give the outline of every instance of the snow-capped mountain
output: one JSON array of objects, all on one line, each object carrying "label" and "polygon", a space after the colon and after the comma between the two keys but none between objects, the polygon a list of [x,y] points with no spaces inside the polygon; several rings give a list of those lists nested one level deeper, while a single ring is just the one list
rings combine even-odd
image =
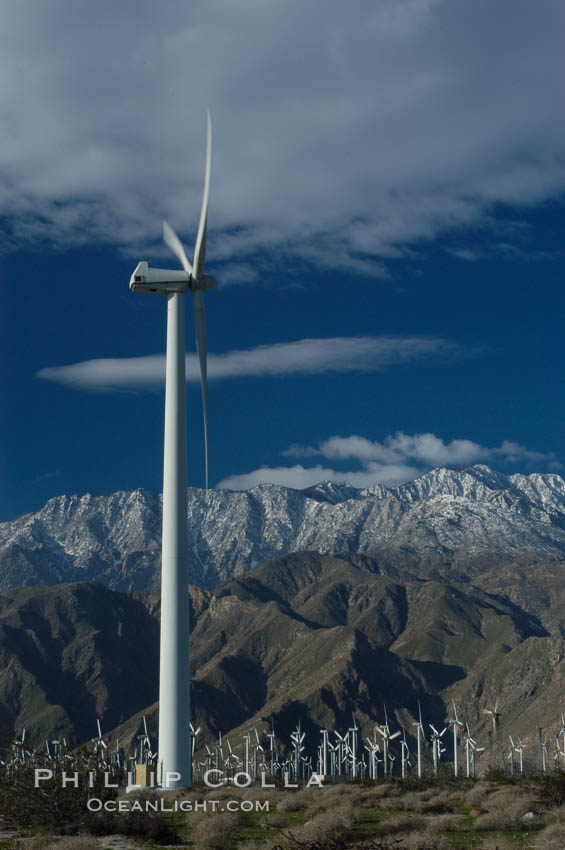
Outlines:
[{"label": "snow-capped mountain", "polygon": [[[390,488],[379,485],[365,489],[325,482],[302,491],[266,484],[244,491],[188,489],[189,556],[192,583],[211,588],[226,578],[246,572],[262,562],[287,553],[309,549],[324,554],[358,552],[387,562],[417,569],[423,564],[441,568],[468,566],[483,559],[558,558],[565,556],[565,480],[557,474],[502,475],[481,464],[460,470],[438,468],[405,485]],[[46,584],[87,579],[99,581],[115,589],[146,589],[158,586],[162,497],[138,490],[102,496],[61,496],[51,499],[40,511],[0,525],[0,587]]]}]

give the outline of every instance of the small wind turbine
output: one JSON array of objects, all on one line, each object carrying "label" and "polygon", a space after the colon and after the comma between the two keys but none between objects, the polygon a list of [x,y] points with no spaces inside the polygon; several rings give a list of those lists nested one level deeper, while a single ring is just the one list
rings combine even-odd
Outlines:
[{"label": "small wind turbine", "polygon": [[492,721],[492,752],[493,760],[496,764],[498,760],[498,730],[501,714],[499,710],[498,711],[500,698],[497,697],[492,709],[486,708],[482,709],[482,713],[491,717]]},{"label": "small wind turbine", "polygon": [[306,748],[302,745],[306,734],[301,731],[300,720],[297,727],[291,734],[292,747],[294,751],[294,774],[296,779],[298,779],[300,775],[300,763],[302,759],[302,753]]},{"label": "small wind turbine", "polygon": [[326,728],[319,730],[322,737],[322,741],[320,745],[320,773],[325,776],[329,775],[328,774],[328,730]]},{"label": "small wind turbine", "polygon": [[439,764],[442,753],[446,751],[442,746],[441,738],[447,730],[447,727],[444,727],[441,733],[431,724],[429,724],[433,734],[431,738],[432,744],[432,751],[434,770],[435,777],[437,777],[439,773]]},{"label": "small wind turbine", "polygon": [[560,765],[559,763],[561,758],[565,759],[565,751],[560,750],[559,738],[559,734],[555,740],[555,748],[553,757],[555,762],[555,769],[560,771]]},{"label": "small wind turbine", "polygon": [[399,730],[393,734],[390,733],[386,708],[384,705],[385,722],[383,726],[378,725],[378,730],[383,740],[383,768],[385,777],[392,772],[392,764],[395,759],[390,753],[390,742],[401,735],[401,731]]},{"label": "small wind turbine", "polygon": [[542,726],[538,728],[540,751],[541,768],[544,775],[547,771],[548,753],[547,743],[547,739],[545,735],[543,735],[543,731]]},{"label": "small wind turbine", "polygon": [[343,734],[343,735],[336,730],[333,731],[336,738],[337,746],[337,775],[342,775],[342,767],[346,757],[348,743],[347,739],[348,737],[348,733]]},{"label": "small wind turbine", "polygon": [[[561,747],[560,749],[563,760],[564,767],[565,769],[565,716],[563,712],[561,712],[561,721],[562,721],[560,730],[557,737],[558,742],[560,736],[562,739]],[[559,742],[557,745],[559,750]]]},{"label": "small wind turbine", "polygon": [[380,760],[377,755],[380,751],[380,747],[377,741],[377,731],[375,726],[373,737],[373,739],[368,738],[364,748],[368,751],[370,760],[369,763],[369,779],[378,779],[378,764]]},{"label": "small wind turbine", "polygon": [[271,732],[266,735],[269,740],[270,754],[270,767],[271,775],[273,775],[274,769],[274,763],[276,759],[275,736],[274,721],[271,717]]},{"label": "small wind turbine", "polygon": [[192,723],[189,723],[191,746],[191,756],[193,757],[195,752],[196,744],[196,740],[202,728],[199,726],[195,729]]},{"label": "small wind turbine", "polygon": [[454,717],[449,720],[449,725],[452,726],[453,735],[454,767],[454,776],[458,776],[458,727],[463,727],[462,722],[458,718],[454,701],[452,699],[452,704],[454,713]]},{"label": "small wind turbine", "polygon": [[357,735],[358,729],[355,718],[354,713],[352,714],[353,720],[353,726],[348,730],[351,735],[350,754],[351,752],[351,774],[353,779],[357,778]]},{"label": "small wind turbine", "polygon": [[[98,736],[92,739],[91,740],[94,745],[94,749],[95,753],[101,753],[108,748],[104,740],[101,731],[101,727],[100,720],[101,719],[97,718],[97,724]],[[59,741],[51,741],[54,746],[59,744]],[[57,755],[56,751],[54,755]]]},{"label": "small wind turbine", "polygon": [[406,733],[403,728],[403,735],[401,743],[401,775],[403,779],[406,778],[407,768],[411,766],[409,759],[409,749],[408,745],[406,741]]},{"label": "small wind turbine", "polygon": [[510,771],[511,777],[514,777],[515,769],[514,755],[516,750],[516,747],[514,743],[513,738],[509,735],[510,744],[510,748],[509,752],[508,757],[510,764]]},{"label": "small wind turbine", "polygon": [[249,731],[243,737],[245,744],[245,762],[244,760],[245,768],[245,772],[248,777],[250,774],[250,754],[251,736]]},{"label": "small wind turbine", "polygon": [[523,752],[525,745],[520,738],[515,748],[519,754],[519,758],[520,776],[524,775],[523,774]]},{"label": "small wind turbine", "polygon": [[[205,178],[203,197],[192,266],[179,238],[170,226],[164,221],[163,232],[165,242],[181,263],[183,271],[152,268],[144,261],[139,263],[130,279],[130,290],[164,295],[168,298],[165,411],[161,593],[161,617],[158,763],[162,787],[175,788],[189,785],[191,781],[191,754],[187,728],[190,717],[189,618],[187,543],[186,399],[184,296],[189,289],[193,294],[196,340],[200,365],[204,419],[206,485],[208,489],[208,422],[206,344],[204,293],[215,285],[215,280],[204,274],[208,203],[211,168],[211,121],[208,113]],[[180,779],[173,779],[171,775],[179,774]]]},{"label": "small wind turbine", "polygon": [[416,726],[417,732],[417,773],[419,779],[422,775],[422,761],[421,742],[425,739],[425,735],[423,726],[421,708],[420,702],[418,700],[419,716],[419,720],[412,723]]},{"label": "small wind turbine", "polygon": [[466,768],[466,775],[468,779],[471,775],[471,758],[472,748],[476,746],[476,742],[474,740],[471,736],[468,725],[466,723],[465,742]]}]

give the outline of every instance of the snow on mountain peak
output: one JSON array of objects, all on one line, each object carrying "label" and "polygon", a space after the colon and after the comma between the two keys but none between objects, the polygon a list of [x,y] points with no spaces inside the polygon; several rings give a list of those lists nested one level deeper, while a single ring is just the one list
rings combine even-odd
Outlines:
[{"label": "snow on mountain peak", "polygon": [[[504,475],[480,464],[460,469],[437,468],[408,483],[389,488],[379,484],[361,490],[349,484],[326,481],[301,491],[266,483],[245,491],[188,489],[189,559],[192,583],[210,587],[225,578],[245,572],[254,565],[294,551],[311,550],[326,554],[348,551],[396,559],[399,564],[409,557],[415,566],[431,558],[446,567],[463,552],[496,552],[512,558],[527,552],[562,558],[565,554],[565,481],[558,474]],[[158,586],[162,503],[161,497],[140,489],[107,495],[59,496],[49,500],[40,511],[0,525],[0,587],[18,584],[50,584],[57,581],[95,579],[118,589],[142,589]]]}]

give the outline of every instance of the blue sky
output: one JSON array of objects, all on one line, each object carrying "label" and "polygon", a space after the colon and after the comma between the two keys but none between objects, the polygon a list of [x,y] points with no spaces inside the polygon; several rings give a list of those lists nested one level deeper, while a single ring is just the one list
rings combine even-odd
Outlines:
[{"label": "blue sky", "polygon": [[[214,138],[207,269],[220,283],[207,297],[212,486],[247,487],[266,480],[303,488],[325,477],[364,486],[404,482],[435,466],[483,462],[508,473],[563,470],[563,236],[565,232],[565,117],[562,100],[564,8],[562,2],[401,0],[342,2],[134,2],[86,4],[1,1],[3,74],[0,80],[0,235],[2,438],[0,521],[34,510],[56,494],[161,488],[165,301],[128,291],[129,276],[138,260],[177,267],[161,240],[161,219],[168,219],[192,253],[203,177],[206,108],[212,112]],[[197,381],[189,378],[189,482],[202,487],[204,474],[200,392]],[[189,371],[195,379],[191,312],[187,305]]]}]

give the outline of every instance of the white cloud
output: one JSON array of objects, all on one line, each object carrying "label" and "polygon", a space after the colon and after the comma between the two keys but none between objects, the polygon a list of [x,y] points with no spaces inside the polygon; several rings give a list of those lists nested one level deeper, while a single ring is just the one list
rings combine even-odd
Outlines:
[{"label": "white cloud", "polygon": [[234,475],[224,479],[215,486],[219,488],[238,490],[248,489],[262,483],[270,483],[297,489],[303,489],[326,480],[335,483],[346,482],[358,488],[365,488],[373,485],[378,482],[387,485],[395,485],[412,479],[421,473],[418,469],[407,466],[392,466],[381,467],[372,464],[366,470],[341,472],[318,465],[314,467],[305,468],[302,464],[289,467],[263,467],[246,474]]},{"label": "white cloud", "polygon": [[283,452],[283,456],[304,458],[317,456],[336,461],[356,461],[361,468],[342,471],[319,465],[307,468],[301,465],[291,467],[263,468],[244,474],[233,476],[220,481],[217,486],[229,489],[246,489],[260,483],[275,483],[299,489],[327,480],[338,483],[345,481],[356,487],[364,488],[377,484],[392,486],[412,480],[432,468],[440,466],[464,466],[482,462],[501,461],[514,464],[520,462],[527,463],[536,462],[546,464],[551,469],[556,468],[555,454],[532,451],[517,443],[505,439],[499,447],[488,448],[468,439],[457,439],[447,442],[430,433],[410,435],[398,432],[386,437],[382,443],[356,435],[345,437],[333,436],[313,447],[309,446],[292,445]]},{"label": "white cloud", "polygon": [[354,459],[364,464],[373,461],[386,464],[404,462],[408,460],[429,466],[452,465],[456,466],[486,461],[492,458],[500,458],[506,461],[514,462],[520,460],[548,460],[555,457],[552,453],[548,454],[533,452],[517,443],[505,439],[499,447],[489,448],[467,439],[455,439],[448,443],[431,433],[408,435],[400,431],[386,437],[383,442],[372,441],[357,435],[346,437],[333,436],[321,442],[317,448],[294,446],[284,452],[289,455],[307,452],[335,460]]},{"label": "white cloud", "polygon": [[[293,342],[259,346],[249,349],[208,356],[208,375],[211,380],[225,378],[315,374],[337,372],[373,372],[401,364],[429,358],[454,358],[462,355],[463,349],[445,339],[434,337],[384,337],[373,337],[306,339]],[[157,387],[164,383],[165,369],[164,354],[132,358],[108,358],[91,360],[64,366],[47,367],[37,371],[37,377],[81,389],[102,391],[139,389]],[[186,355],[187,380],[199,381],[199,367],[196,355]]]},{"label": "white cloud", "polygon": [[214,163],[210,215],[210,258],[232,264],[225,279],[248,279],[257,253],[267,248],[316,266],[380,277],[387,274],[382,259],[401,255],[410,244],[488,220],[491,204],[530,204],[558,196],[565,187],[565,114],[561,106],[565,59],[561,35],[565,28],[565,5],[558,0],[536,4],[513,0],[477,0],[464,6],[445,0],[359,0],[354,13],[340,0],[272,2],[212,0],[78,4],[73,0],[12,2],[0,0],[2,139],[0,147],[0,213],[6,222],[0,247],[20,247],[48,240],[61,244],[107,240],[136,254],[160,239],[160,218],[165,217],[179,230],[195,231],[202,183],[205,110],[210,106],[214,121]]}]

